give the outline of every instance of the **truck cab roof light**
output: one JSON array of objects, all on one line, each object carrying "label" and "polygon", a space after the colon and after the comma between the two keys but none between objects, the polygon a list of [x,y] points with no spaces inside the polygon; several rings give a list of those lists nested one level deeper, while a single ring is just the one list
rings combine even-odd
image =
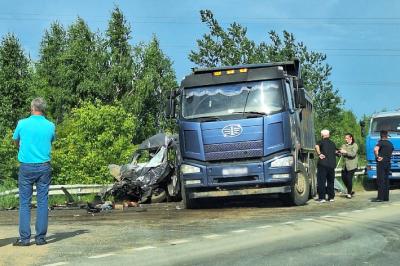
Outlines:
[{"label": "truck cab roof light", "polygon": [[228,70],[227,69],[226,74],[230,75],[235,73],[235,70]]},{"label": "truck cab roof light", "polygon": [[239,72],[242,73],[247,73],[248,71],[248,69],[246,68],[243,68],[239,69]]},{"label": "truck cab roof light", "polygon": [[222,71],[215,71],[214,73],[213,71],[213,76],[221,76],[222,75]]}]

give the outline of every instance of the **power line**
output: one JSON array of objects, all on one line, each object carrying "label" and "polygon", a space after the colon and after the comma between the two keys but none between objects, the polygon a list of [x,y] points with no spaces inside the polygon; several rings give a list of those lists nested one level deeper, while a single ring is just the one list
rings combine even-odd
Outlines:
[{"label": "power line", "polygon": [[[355,24],[364,25],[386,25],[390,26],[400,24],[400,17],[396,17],[386,18],[382,17],[360,18],[351,17],[343,18],[322,17],[318,18],[306,17],[286,17],[282,18],[272,17],[236,17],[232,18],[227,17],[223,18],[218,18],[220,24],[229,24],[236,21],[241,23],[254,24],[258,24],[273,23],[280,24],[284,23],[289,24],[347,24],[357,25]],[[64,14],[54,15],[56,14],[49,15],[45,15],[37,13],[0,13],[0,21],[23,20],[75,20],[80,14],[71,15]],[[203,24],[198,17],[179,17],[157,16],[147,17],[133,16],[132,19],[133,23],[144,24]],[[83,19],[91,21],[108,21],[110,17],[96,16],[81,16]],[[131,16],[125,16],[125,18],[129,18]]]}]

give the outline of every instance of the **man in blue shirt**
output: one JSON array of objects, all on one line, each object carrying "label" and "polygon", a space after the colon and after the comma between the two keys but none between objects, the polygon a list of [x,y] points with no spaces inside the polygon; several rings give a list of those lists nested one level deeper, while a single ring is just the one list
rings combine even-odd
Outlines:
[{"label": "man in blue shirt", "polygon": [[36,184],[37,196],[37,213],[35,229],[36,230],[35,241],[36,245],[43,245],[47,243],[45,238],[47,233],[48,223],[48,193],[51,180],[51,167],[50,163],[51,155],[51,145],[55,137],[55,125],[44,117],[44,112],[46,105],[45,101],[41,98],[36,98],[31,103],[31,116],[25,119],[20,120],[13,135],[13,139],[19,149],[18,158],[20,165],[18,176],[19,198],[19,239],[12,245],[17,246],[28,246],[30,243],[31,232],[30,227],[30,208],[33,189],[33,185]]}]

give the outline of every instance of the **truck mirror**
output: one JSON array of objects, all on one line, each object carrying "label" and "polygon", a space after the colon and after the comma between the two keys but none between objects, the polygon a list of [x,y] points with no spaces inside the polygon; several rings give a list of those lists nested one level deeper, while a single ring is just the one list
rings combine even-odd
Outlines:
[{"label": "truck mirror", "polygon": [[293,79],[293,86],[295,89],[300,88],[304,88],[304,84],[302,79]]},{"label": "truck mirror", "polygon": [[366,126],[365,121],[360,121],[359,123],[361,130],[361,136],[364,137],[366,136],[366,131],[365,133]]},{"label": "truck mirror", "polygon": [[176,103],[175,98],[180,94],[176,91],[178,90],[172,90],[170,96],[169,94],[168,101],[166,107],[165,113],[167,118],[175,118],[176,114]]},{"label": "truck mirror", "polygon": [[304,88],[300,88],[295,90],[295,97],[296,107],[299,108],[305,108],[307,105],[306,93]]}]

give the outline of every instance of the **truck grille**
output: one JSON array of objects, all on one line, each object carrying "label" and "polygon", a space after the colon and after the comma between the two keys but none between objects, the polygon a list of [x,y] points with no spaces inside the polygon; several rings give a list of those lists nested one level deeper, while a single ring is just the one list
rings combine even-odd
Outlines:
[{"label": "truck grille", "polygon": [[394,150],[392,154],[392,160],[400,161],[400,150]]},{"label": "truck grille", "polygon": [[237,142],[233,143],[211,144],[204,146],[206,160],[212,161],[213,160],[220,160],[235,159],[257,157],[263,157],[263,140],[257,141]]}]

